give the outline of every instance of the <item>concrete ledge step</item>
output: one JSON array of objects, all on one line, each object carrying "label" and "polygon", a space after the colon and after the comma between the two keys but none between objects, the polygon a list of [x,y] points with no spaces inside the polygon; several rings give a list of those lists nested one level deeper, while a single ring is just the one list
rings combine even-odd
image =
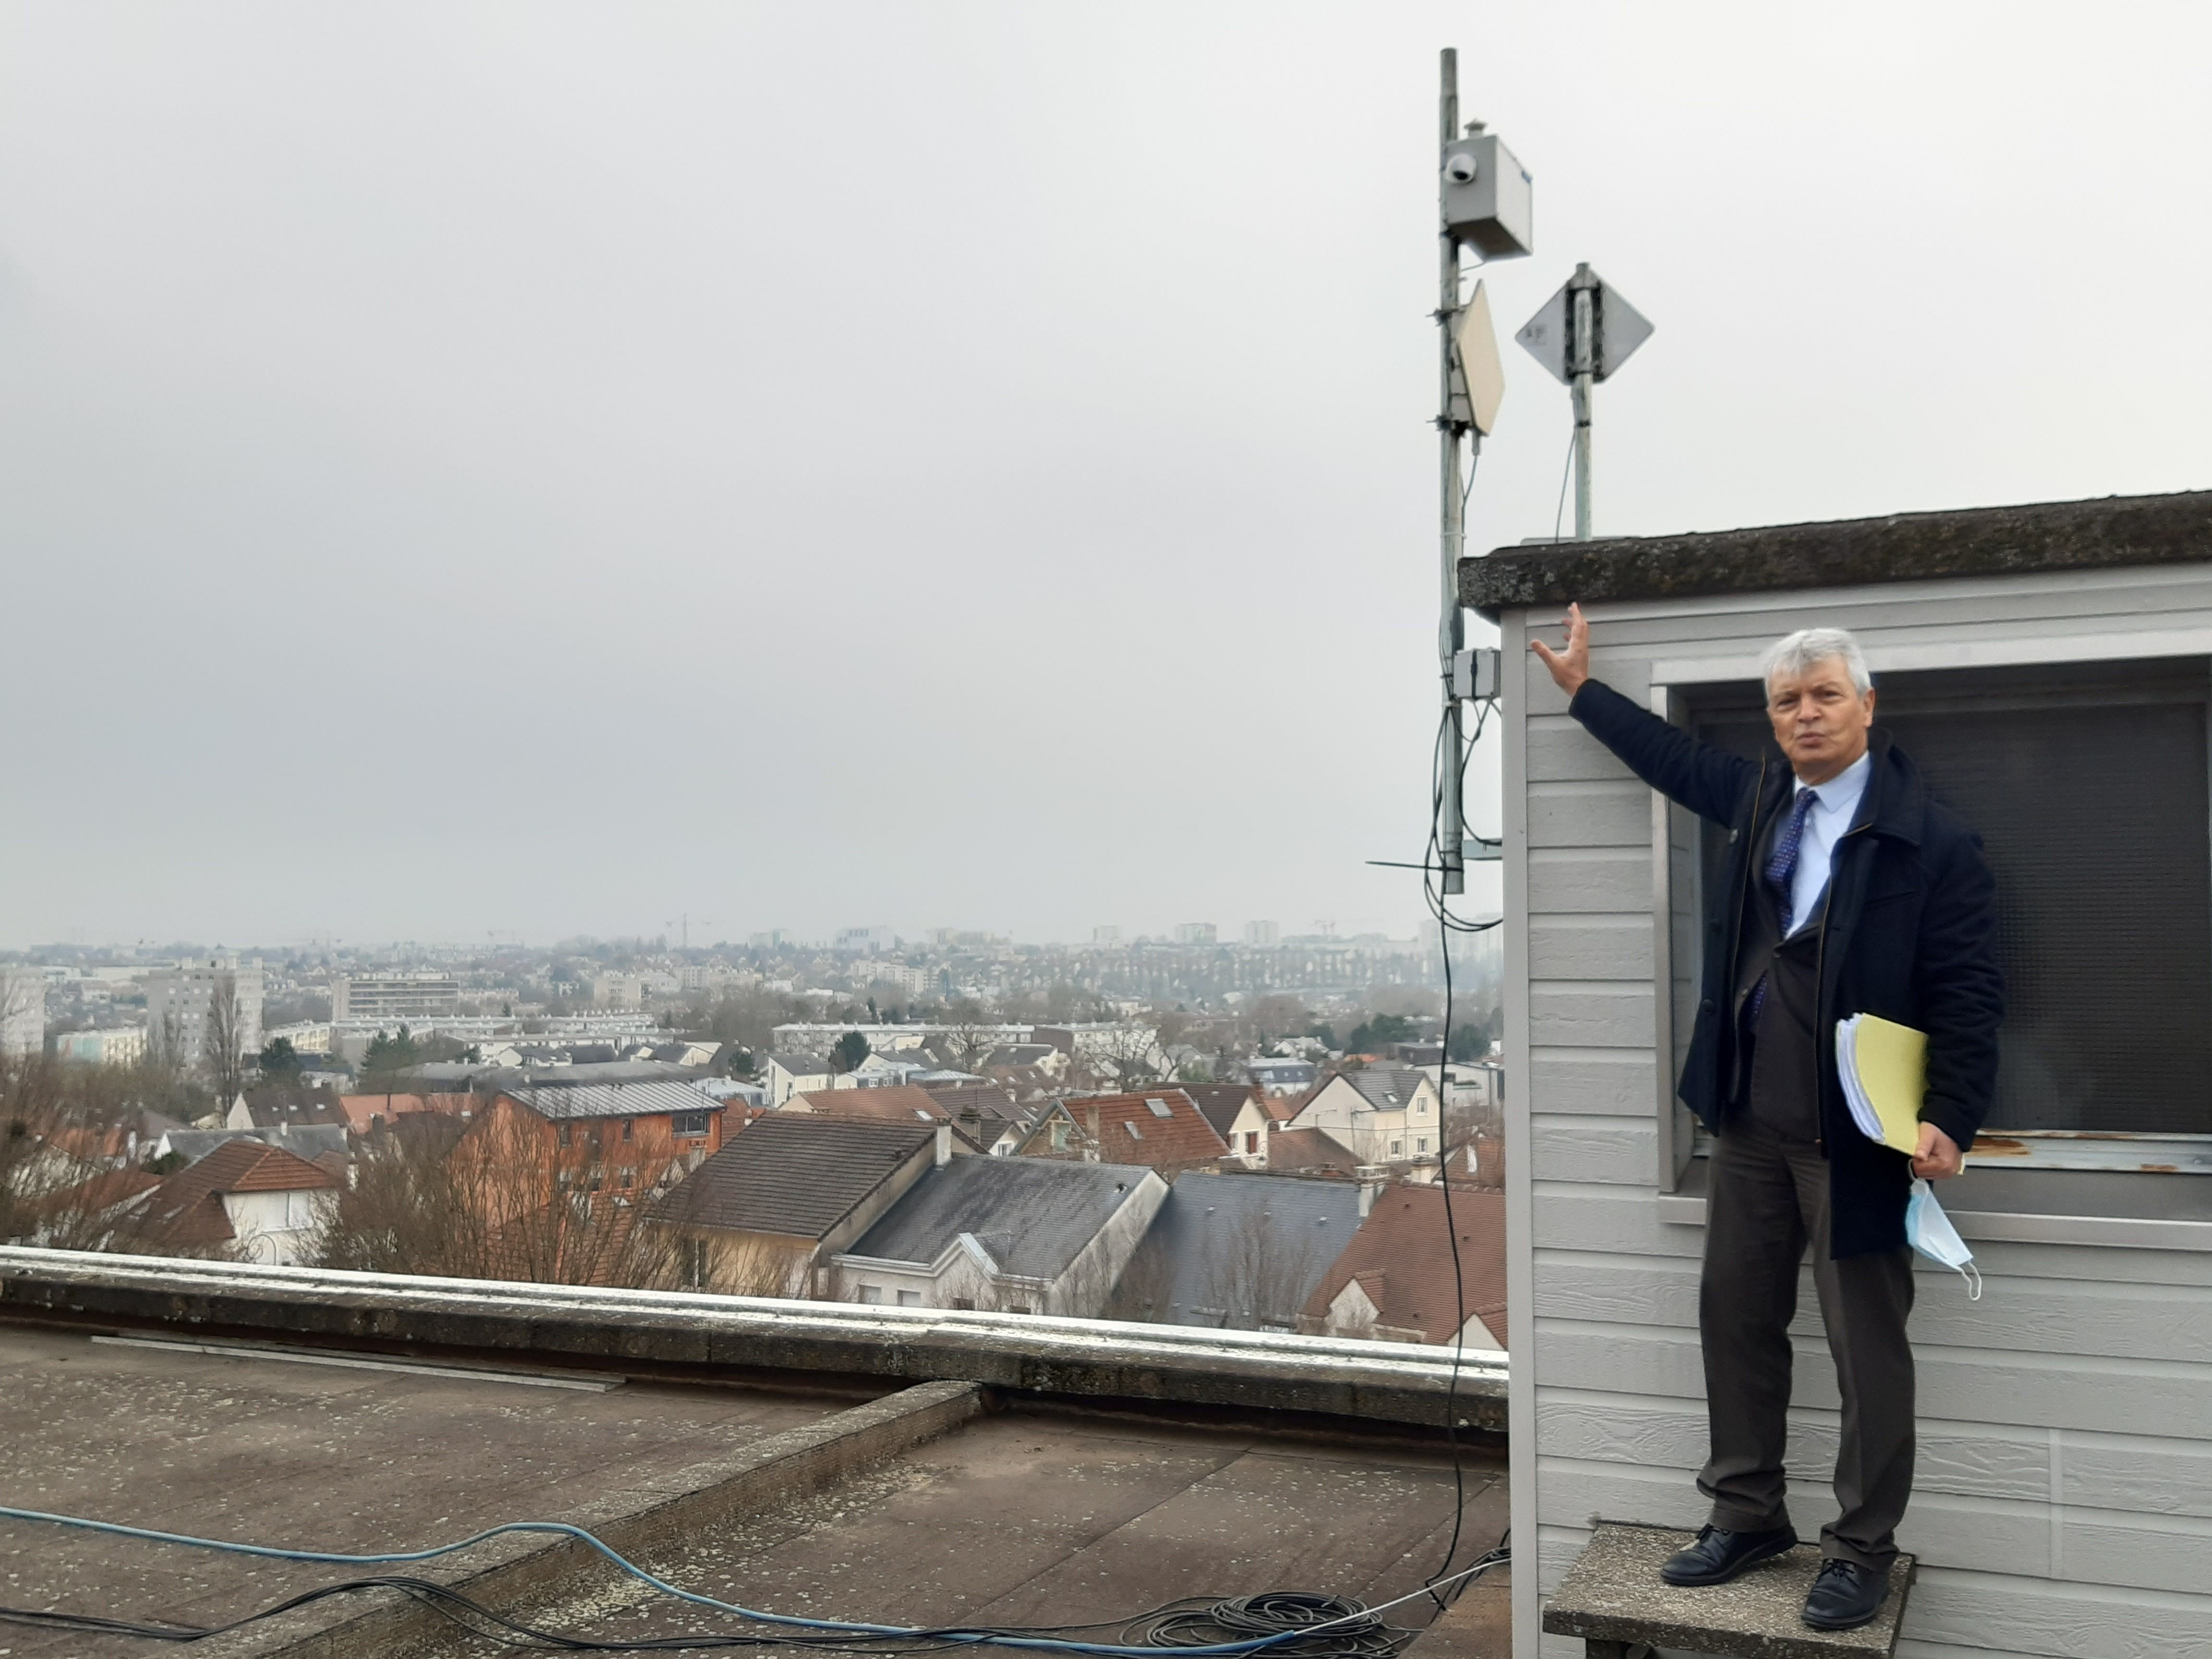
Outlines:
[{"label": "concrete ledge step", "polygon": [[1641,1644],[1734,1659],[1887,1659],[1895,1652],[1901,1615],[1917,1567],[1914,1557],[1901,1554],[1890,1571],[1891,1595],[1874,1622],[1851,1632],[1821,1632],[1805,1626],[1798,1614],[1822,1559],[1817,1546],[1804,1544],[1722,1586],[1699,1588],[1671,1587],[1657,1572],[1666,1558],[1693,1540],[1695,1533],[1622,1522],[1601,1522],[1546,1606],[1541,1627],[1547,1633],[1584,1638],[1593,1656],[1616,1659],[1628,1644]]}]

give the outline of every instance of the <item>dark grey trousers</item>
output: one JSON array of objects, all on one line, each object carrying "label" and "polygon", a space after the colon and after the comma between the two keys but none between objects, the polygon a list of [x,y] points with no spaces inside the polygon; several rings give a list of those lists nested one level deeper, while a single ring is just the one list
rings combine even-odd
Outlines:
[{"label": "dark grey trousers", "polygon": [[1734,1530],[1762,1530],[1788,1525],[1784,1462],[1794,1353],[1787,1331],[1796,1310],[1800,1267],[1808,1239],[1814,1241],[1814,1276],[1842,1399],[1841,1442],[1832,1483],[1841,1516],[1820,1534],[1824,1554],[1885,1571],[1895,1553],[1893,1534],[1910,1498],[1914,1460],[1915,1368],[1905,1328],[1915,1292],[1910,1249],[1832,1261],[1827,1255],[1828,1165],[1813,1144],[1784,1139],[1745,1115],[1717,1139],[1711,1159],[1708,1227],[1700,1291],[1700,1326],[1711,1425],[1711,1456],[1697,1483],[1712,1504],[1710,1524]]}]

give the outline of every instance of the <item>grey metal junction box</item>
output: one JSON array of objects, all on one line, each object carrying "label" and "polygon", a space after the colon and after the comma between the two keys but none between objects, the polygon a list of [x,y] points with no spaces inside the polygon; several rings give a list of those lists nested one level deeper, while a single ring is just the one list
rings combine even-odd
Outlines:
[{"label": "grey metal junction box", "polygon": [[1457,240],[1477,249],[1486,259],[1522,257],[1533,252],[1533,194],[1531,176],[1495,135],[1475,133],[1452,142],[1443,152],[1441,200],[1444,228]]}]

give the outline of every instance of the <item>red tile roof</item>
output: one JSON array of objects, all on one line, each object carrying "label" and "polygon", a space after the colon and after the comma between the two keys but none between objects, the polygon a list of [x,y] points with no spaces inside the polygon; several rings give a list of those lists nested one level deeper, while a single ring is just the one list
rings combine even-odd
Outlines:
[{"label": "red tile roof", "polygon": [[341,1096],[337,1103],[349,1129],[355,1133],[367,1133],[374,1120],[380,1117],[388,1125],[402,1115],[432,1112],[459,1116],[477,1104],[474,1096],[466,1093],[428,1095],[376,1093]]},{"label": "red tile roof", "polygon": [[[1317,1327],[1347,1284],[1356,1279],[1376,1310],[1376,1326],[1420,1331],[1429,1343],[1450,1343],[1462,1321],[1441,1186],[1392,1186],[1382,1190],[1351,1243],[1307,1300],[1303,1317]],[[1449,1195],[1450,1213],[1457,1232],[1466,1315],[1478,1316],[1502,1344],[1505,1340],[1506,1291],[1504,1200],[1502,1192],[1467,1188],[1454,1181]]]},{"label": "red tile roof", "polygon": [[285,1150],[252,1139],[243,1138],[226,1142],[203,1158],[163,1180],[147,1200],[143,1213],[149,1236],[173,1245],[220,1243],[235,1237],[221,1195],[234,1192],[264,1192],[335,1188],[343,1184],[328,1172]]},{"label": "red tile roof", "polygon": [[796,1092],[781,1109],[913,1123],[950,1121],[954,1113],[936,1094],[915,1085],[891,1085],[878,1087]]},{"label": "red tile roof", "polygon": [[[1215,1161],[1228,1152],[1226,1142],[1206,1119],[1187,1092],[1179,1088],[1162,1088],[1133,1093],[1068,1099],[1060,1105],[1086,1133],[1096,1132],[1098,1157],[1104,1163],[1148,1165],[1157,1170],[1178,1170]],[[1040,1138],[1035,1134],[1022,1150],[1027,1153]]]}]

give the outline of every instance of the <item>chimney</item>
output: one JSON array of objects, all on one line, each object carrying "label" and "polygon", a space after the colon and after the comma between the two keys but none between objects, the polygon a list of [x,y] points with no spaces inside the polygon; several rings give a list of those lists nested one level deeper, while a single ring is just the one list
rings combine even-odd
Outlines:
[{"label": "chimney", "polygon": [[939,1121],[934,1127],[934,1164],[936,1167],[944,1167],[951,1158],[951,1127],[948,1121]]},{"label": "chimney", "polygon": [[1100,1110],[1097,1104],[1093,1103],[1088,1107],[1086,1114],[1091,1146],[1085,1155],[1087,1161],[1097,1162],[1103,1160],[1103,1137],[1102,1133]]},{"label": "chimney", "polygon": [[1361,1179],[1358,1184],[1358,1214],[1363,1220],[1370,1213],[1375,1199],[1386,1183],[1380,1179]]}]

